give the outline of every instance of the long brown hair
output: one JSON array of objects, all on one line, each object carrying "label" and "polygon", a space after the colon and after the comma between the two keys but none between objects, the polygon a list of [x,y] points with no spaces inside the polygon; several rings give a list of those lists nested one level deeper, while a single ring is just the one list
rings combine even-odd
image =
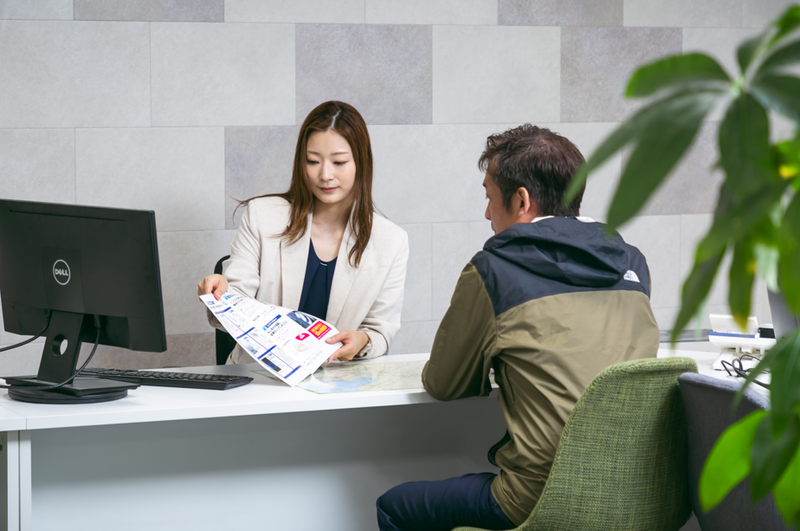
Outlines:
[{"label": "long brown hair", "polygon": [[356,238],[355,245],[349,250],[348,259],[352,267],[358,267],[371,235],[374,207],[372,195],[373,163],[370,138],[365,121],[357,110],[347,103],[336,101],[329,101],[321,104],[310,112],[302,125],[297,142],[290,189],[283,193],[262,195],[240,202],[244,204],[259,197],[281,197],[291,205],[290,222],[280,236],[288,238],[290,243],[294,243],[302,237],[307,229],[307,219],[314,202],[314,196],[309,186],[306,173],[306,155],[308,139],[313,133],[333,131],[342,136],[348,143],[352,151],[356,168],[351,211],[349,219],[350,227]]}]

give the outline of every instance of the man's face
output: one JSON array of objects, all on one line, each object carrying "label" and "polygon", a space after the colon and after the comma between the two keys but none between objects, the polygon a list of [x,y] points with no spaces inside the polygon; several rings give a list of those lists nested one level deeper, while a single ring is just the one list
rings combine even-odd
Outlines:
[{"label": "man's face", "polygon": [[495,234],[502,232],[518,222],[518,218],[504,208],[500,189],[495,183],[490,175],[489,171],[487,171],[483,180],[483,184],[488,202],[485,214],[486,219],[490,220],[492,229]]}]

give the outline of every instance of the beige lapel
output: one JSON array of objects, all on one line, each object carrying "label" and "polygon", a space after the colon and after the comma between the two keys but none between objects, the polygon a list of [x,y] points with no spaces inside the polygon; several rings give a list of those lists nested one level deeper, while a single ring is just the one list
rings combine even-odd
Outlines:
[{"label": "beige lapel", "polygon": [[[348,254],[349,250],[355,243],[355,236],[351,231],[349,222],[344,233],[337,258],[330,294],[326,321],[338,327],[337,320],[340,318],[343,307],[359,273],[359,269],[355,269],[350,265]],[[366,255],[362,256],[362,264]]]},{"label": "beige lapel", "polygon": [[307,229],[301,238],[293,244],[289,245],[285,237],[281,239],[281,281],[283,298],[280,305],[294,310],[298,309],[304,281],[310,243],[311,225],[311,213],[309,213],[307,221]]}]

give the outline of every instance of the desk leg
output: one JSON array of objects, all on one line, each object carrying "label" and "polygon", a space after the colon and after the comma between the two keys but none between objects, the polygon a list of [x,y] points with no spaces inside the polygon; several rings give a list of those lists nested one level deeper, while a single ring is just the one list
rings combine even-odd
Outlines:
[{"label": "desk leg", "polygon": [[18,452],[18,476],[19,492],[18,496],[19,502],[19,531],[32,531],[32,471],[31,448],[31,431],[25,431],[19,431]]},{"label": "desk leg", "polygon": [[19,510],[19,431],[14,431],[0,433],[0,479],[0,489],[4,501],[0,507],[0,529],[16,531],[20,529]]}]

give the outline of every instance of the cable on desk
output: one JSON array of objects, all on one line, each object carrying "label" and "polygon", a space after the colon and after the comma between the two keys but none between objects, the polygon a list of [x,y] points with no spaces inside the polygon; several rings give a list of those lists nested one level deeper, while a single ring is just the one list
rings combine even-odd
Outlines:
[{"label": "cable on desk", "polygon": [[[749,369],[744,369],[742,363],[742,359],[747,358],[752,360],[761,361],[761,358],[747,354],[744,354],[738,358],[734,358],[732,363],[722,359],[721,363],[724,369],[725,369],[729,376],[736,376],[744,378],[747,378]],[[770,385],[754,379],[752,382],[769,390]]]},{"label": "cable on desk", "polygon": [[[100,321],[98,315],[93,315],[94,322],[96,329],[96,336],[92,350],[86,361],[84,363],[75,373],[66,380],[60,383],[49,386],[39,387],[38,386],[34,389],[41,390],[50,390],[59,388],[73,381],[88,365],[92,359],[96,351],[99,344],[100,330]],[[49,312],[48,314],[48,324],[40,334],[15,346],[20,346],[30,342],[37,338],[46,330],[49,325]],[[9,389],[13,386],[4,385],[0,385],[0,389]],[[6,348],[6,350],[15,347],[14,346]]]},{"label": "cable on desk", "polygon": [[48,310],[47,315],[47,320],[45,325],[43,329],[39,333],[32,337],[19,343],[13,345],[2,347],[0,348],[0,352],[4,352],[10,350],[23,346],[37,339],[43,335],[47,330],[49,326],[51,316],[51,312],[52,311]]}]

